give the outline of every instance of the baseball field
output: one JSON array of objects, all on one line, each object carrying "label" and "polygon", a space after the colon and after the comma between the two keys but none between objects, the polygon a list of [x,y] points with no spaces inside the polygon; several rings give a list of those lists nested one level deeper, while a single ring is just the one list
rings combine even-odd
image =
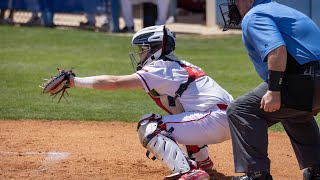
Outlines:
[{"label": "baseball field", "polygon": [[[119,75],[132,74],[133,70],[128,54],[130,47],[131,35],[123,35],[99,33],[67,29],[30,28],[25,27],[0,26],[0,148],[0,179],[129,179],[160,179],[171,173],[158,160],[152,161],[145,156],[145,150],[139,142],[136,132],[136,123],[143,114],[156,113],[164,114],[143,91],[130,91],[126,90],[112,91],[101,91],[76,88],[68,89],[67,102],[63,99],[58,103],[58,98],[53,99],[42,91],[38,86],[43,80],[57,74],[56,68],[67,69],[74,68],[74,72],[78,77],[106,74]],[[201,67],[209,75],[236,98],[244,94],[262,82],[256,74],[243,45],[240,36],[215,37],[177,34],[177,41],[176,54],[181,58]],[[302,173],[299,169],[290,142],[281,125],[278,124],[270,128],[269,139],[269,154],[271,161],[271,173],[276,180],[289,180],[302,179]],[[215,164],[215,169],[210,172],[211,179],[224,180],[234,176],[231,140],[221,144],[209,145],[210,155]],[[318,125],[320,121],[319,115],[317,119]]]}]

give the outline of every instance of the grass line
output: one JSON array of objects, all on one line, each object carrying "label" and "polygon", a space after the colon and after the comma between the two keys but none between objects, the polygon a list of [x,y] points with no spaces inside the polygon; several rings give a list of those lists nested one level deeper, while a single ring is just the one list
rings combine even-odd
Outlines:
[{"label": "grass line", "polygon": [[[57,105],[57,100],[43,94],[38,86],[42,79],[55,75],[57,67],[64,69],[75,67],[74,71],[79,77],[83,76],[107,74],[121,75],[134,73],[128,57],[130,46],[131,37],[75,30],[63,30],[39,28],[0,26],[0,80],[0,119],[39,119],[113,121],[118,120],[130,122],[136,122],[143,114],[152,113],[164,113],[147,97],[143,91],[97,91],[74,88],[69,90],[69,104],[63,101]],[[244,48],[240,36],[233,36],[225,38],[188,38],[184,37],[180,39],[178,34],[176,53],[179,57],[203,68],[205,72],[211,76],[236,98],[246,93],[258,85],[261,81],[256,74]],[[281,125],[276,125],[272,130],[282,130]]]}]

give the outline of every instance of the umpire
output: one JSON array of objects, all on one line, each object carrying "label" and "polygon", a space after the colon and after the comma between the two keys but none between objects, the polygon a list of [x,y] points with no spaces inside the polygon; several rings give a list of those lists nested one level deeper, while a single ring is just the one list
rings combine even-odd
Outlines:
[{"label": "umpire", "polygon": [[231,178],[235,180],[259,180],[272,179],[270,172],[270,162],[267,151],[268,145],[268,127],[280,122],[283,126],[291,141],[300,169],[304,169],[303,179],[320,179],[320,139],[319,128],[314,117],[320,110],[320,30],[312,20],[302,13],[296,10],[269,0],[226,0],[229,2],[219,5],[225,22],[225,30],[241,24],[243,41],[251,60],[255,67],[257,74],[265,81],[256,88],[233,102],[228,108],[228,114],[232,138],[235,168],[236,172],[245,172],[244,176]]}]

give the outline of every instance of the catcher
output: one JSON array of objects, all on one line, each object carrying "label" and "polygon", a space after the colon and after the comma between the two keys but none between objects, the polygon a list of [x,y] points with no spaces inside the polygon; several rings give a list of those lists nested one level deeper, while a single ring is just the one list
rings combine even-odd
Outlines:
[{"label": "catcher", "polygon": [[[151,153],[174,173],[164,178],[169,179],[210,179],[209,175],[205,171],[213,168],[213,163],[208,154],[208,149],[207,144],[214,144],[223,142],[231,138],[226,112],[227,107],[233,99],[231,95],[221,87],[200,68],[192,64],[177,58],[173,52],[175,48],[175,35],[163,26],[154,26],[145,28],[137,32],[132,39],[132,46],[137,48],[137,52],[130,52],[129,55],[136,72],[130,75],[118,76],[106,75],[86,77],[74,77],[71,71],[63,72],[66,78],[59,81],[64,83],[62,92],[67,87],[78,87],[102,90],[131,89],[143,89],[157,104],[161,108],[166,111],[169,115],[162,116],[158,114],[148,114],[141,117],[138,123],[137,129],[140,142],[147,150],[147,154]],[[46,92],[50,92],[49,88],[45,88]],[[54,90],[53,94],[58,90]]]}]

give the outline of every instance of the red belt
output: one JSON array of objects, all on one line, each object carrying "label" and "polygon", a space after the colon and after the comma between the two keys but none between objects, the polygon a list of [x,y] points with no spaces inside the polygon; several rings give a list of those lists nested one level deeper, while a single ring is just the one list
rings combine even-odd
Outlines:
[{"label": "red belt", "polygon": [[223,104],[217,104],[218,108],[221,110],[226,110],[228,106],[229,105]]}]

